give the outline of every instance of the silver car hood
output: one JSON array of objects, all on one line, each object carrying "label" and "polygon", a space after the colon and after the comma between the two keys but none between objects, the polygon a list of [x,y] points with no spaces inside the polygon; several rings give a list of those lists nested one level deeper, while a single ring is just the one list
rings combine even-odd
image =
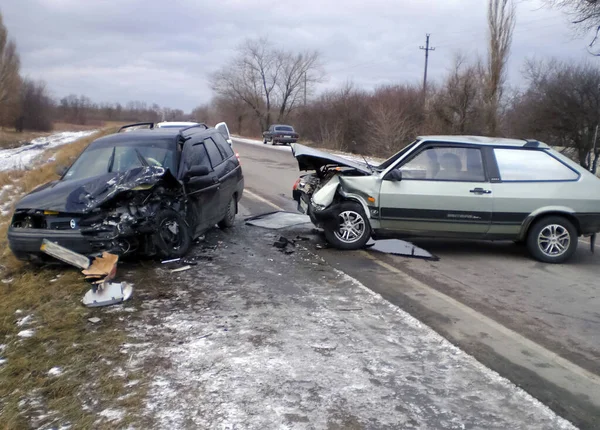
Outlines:
[{"label": "silver car hood", "polygon": [[361,163],[350,160],[343,157],[298,144],[292,144],[292,152],[298,162],[299,169],[306,171],[313,170],[317,171],[322,167],[326,165],[334,165],[353,168],[365,174],[371,175],[373,173],[366,164]]}]

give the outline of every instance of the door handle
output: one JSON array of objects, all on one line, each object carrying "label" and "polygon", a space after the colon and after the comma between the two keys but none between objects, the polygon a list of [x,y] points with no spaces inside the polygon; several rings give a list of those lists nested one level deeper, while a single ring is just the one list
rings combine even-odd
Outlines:
[{"label": "door handle", "polygon": [[475,188],[469,191],[472,193],[479,194],[491,194],[492,192],[491,190],[487,190],[477,187],[479,188]]}]

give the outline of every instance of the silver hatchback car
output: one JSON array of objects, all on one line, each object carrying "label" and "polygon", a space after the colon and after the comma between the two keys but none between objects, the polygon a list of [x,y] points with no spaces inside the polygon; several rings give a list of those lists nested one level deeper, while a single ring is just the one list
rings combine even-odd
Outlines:
[{"label": "silver hatchback car", "polygon": [[378,166],[371,165],[297,144],[292,149],[301,170],[316,171],[300,177],[294,186],[293,195],[300,211],[309,215],[314,224],[324,229],[327,240],[339,249],[358,249],[364,247],[369,238],[389,235],[427,237],[508,240],[525,243],[533,257],[543,262],[560,263],[571,257],[576,249],[579,236],[590,236],[593,250],[596,232],[600,231],[600,179],[547,145],[538,141],[466,136],[422,136]]}]

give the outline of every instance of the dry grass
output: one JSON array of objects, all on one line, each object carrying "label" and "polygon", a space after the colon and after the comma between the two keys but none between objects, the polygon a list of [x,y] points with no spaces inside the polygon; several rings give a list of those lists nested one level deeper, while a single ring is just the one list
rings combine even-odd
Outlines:
[{"label": "dry grass", "polygon": [[[68,422],[75,428],[101,428],[109,424],[96,423],[97,413],[108,406],[134,409],[139,408],[142,391],[121,401],[115,400],[126,392],[127,378],[114,375],[115,368],[124,358],[118,348],[127,340],[117,314],[109,314],[83,307],[79,301],[89,286],[83,280],[80,272],[73,268],[36,268],[16,260],[8,250],[6,236],[8,218],[4,217],[0,222],[0,280],[13,280],[6,283],[0,283],[0,344],[6,345],[0,356],[8,360],[0,368],[0,429],[19,429]],[[95,138],[116,131],[112,128],[103,130],[89,137],[53,150],[56,160],[33,170],[0,173],[0,185],[10,183],[21,188],[20,194],[26,193],[41,184],[58,178],[54,170],[60,165],[67,165]],[[24,407],[22,401],[36,396],[41,402],[39,407]],[[35,329],[34,337],[24,339],[17,336],[20,331],[29,328]],[[47,371],[56,365],[65,372],[59,376],[49,376]],[[17,326],[17,319],[29,315],[33,316],[30,324]],[[95,326],[86,320],[97,314],[103,321]],[[41,422],[35,422],[35,416],[48,414]],[[57,281],[49,282],[60,275]]]}]

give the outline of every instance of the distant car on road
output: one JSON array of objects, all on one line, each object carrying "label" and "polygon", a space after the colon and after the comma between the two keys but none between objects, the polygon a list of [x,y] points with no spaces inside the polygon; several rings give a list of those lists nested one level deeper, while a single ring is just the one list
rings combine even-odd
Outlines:
[{"label": "distant car on road", "polygon": [[267,131],[263,132],[263,143],[266,144],[270,141],[272,145],[279,143],[287,144],[296,143],[299,138],[299,136],[295,131],[293,127],[289,125],[271,125]]},{"label": "distant car on road", "polygon": [[93,255],[106,251],[120,255],[136,253],[166,257],[181,257],[187,252],[193,240],[217,224],[222,228],[232,227],[244,186],[244,180],[239,160],[220,132],[213,128],[200,126],[188,128],[142,129],[119,133],[100,138],[91,143],[65,172],[60,179],[38,187],[18,202],[8,230],[9,247],[19,259],[37,259],[43,257],[40,247],[44,238],[82,254]]},{"label": "distant car on road", "polygon": [[301,176],[294,187],[293,194],[300,211],[310,215],[312,222],[324,229],[327,240],[339,249],[358,249],[364,247],[371,236],[382,237],[390,233],[403,237],[418,236],[422,237],[509,240],[525,243],[533,257],[543,262],[560,263],[569,259],[576,250],[579,236],[591,236],[592,251],[596,235],[600,230],[600,179],[542,142],[534,141],[468,136],[423,136],[378,166],[372,166],[296,144],[293,148],[300,170],[313,170],[317,173]]}]

